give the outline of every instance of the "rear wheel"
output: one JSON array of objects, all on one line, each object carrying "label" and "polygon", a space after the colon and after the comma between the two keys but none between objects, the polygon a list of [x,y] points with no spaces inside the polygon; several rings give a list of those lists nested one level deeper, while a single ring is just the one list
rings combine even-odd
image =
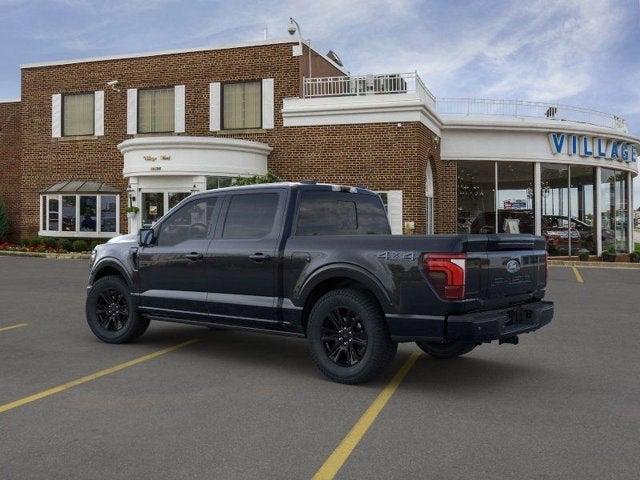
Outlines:
[{"label": "rear wheel", "polygon": [[310,314],[307,329],[310,352],[313,360],[324,375],[336,382],[354,384],[366,382],[381,373],[393,359],[397,350],[397,344],[390,339],[387,327],[383,315],[375,301],[365,293],[350,289],[339,289],[326,294],[317,301]]},{"label": "rear wheel", "polygon": [[444,343],[426,342],[418,341],[416,343],[424,352],[433,357],[439,359],[448,359],[457,357],[470,352],[477,346],[477,344],[458,340],[459,341],[455,341]]},{"label": "rear wheel", "polygon": [[96,281],[89,291],[86,303],[86,316],[89,326],[94,334],[101,340],[108,343],[124,343],[134,340],[143,334],[149,326],[149,320],[140,316],[135,309],[128,286],[120,276],[106,276]]}]

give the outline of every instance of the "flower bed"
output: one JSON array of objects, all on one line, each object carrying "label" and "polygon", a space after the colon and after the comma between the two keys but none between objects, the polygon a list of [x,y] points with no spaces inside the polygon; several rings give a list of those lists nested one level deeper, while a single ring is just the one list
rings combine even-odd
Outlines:
[{"label": "flower bed", "polygon": [[48,237],[37,237],[30,239],[23,239],[20,243],[6,242],[0,242],[0,251],[48,254],[85,253],[90,252],[95,246],[105,242],[97,240],[92,241],[79,239],[73,240],[63,238],[59,239]]}]

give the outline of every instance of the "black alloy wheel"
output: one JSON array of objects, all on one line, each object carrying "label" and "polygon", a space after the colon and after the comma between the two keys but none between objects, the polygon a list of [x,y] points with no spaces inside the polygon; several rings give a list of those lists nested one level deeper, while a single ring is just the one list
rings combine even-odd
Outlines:
[{"label": "black alloy wheel", "polygon": [[114,332],[122,330],[126,325],[129,319],[129,310],[125,296],[120,292],[114,289],[107,289],[99,293],[96,303],[96,315],[98,323],[106,330]]},{"label": "black alloy wheel", "polygon": [[137,312],[130,293],[130,287],[122,277],[111,275],[100,278],[94,282],[88,293],[86,303],[86,318],[89,326],[96,337],[107,343],[124,343],[134,340],[143,334],[149,326],[149,320],[143,317]]},{"label": "black alloy wheel", "polygon": [[360,320],[359,314],[345,306],[340,306],[330,311],[323,321],[322,340],[323,346],[329,359],[337,365],[345,367],[351,367],[357,364],[363,359],[367,349],[367,335],[364,326]]}]

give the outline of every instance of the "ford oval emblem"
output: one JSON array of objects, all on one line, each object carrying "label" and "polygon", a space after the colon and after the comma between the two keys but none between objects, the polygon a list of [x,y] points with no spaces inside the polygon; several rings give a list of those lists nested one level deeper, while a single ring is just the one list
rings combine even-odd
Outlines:
[{"label": "ford oval emblem", "polygon": [[516,273],[520,270],[521,266],[519,261],[515,259],[510,259],[506,264],[506,268],[507,272],[512,273]]}]

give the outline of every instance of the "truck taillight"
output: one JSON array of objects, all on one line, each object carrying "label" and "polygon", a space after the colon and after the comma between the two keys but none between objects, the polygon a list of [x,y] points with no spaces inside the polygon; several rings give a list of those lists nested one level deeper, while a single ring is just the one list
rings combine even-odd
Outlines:
[{"label": "truck taillight", "polygon": [[460,300],[464,298],[465,294],[466,260],[465,254],[455,253],[441,253],[433,254],[429,253],[424,255],[424,267],[433,287],[441,298],[449,300]]}]

